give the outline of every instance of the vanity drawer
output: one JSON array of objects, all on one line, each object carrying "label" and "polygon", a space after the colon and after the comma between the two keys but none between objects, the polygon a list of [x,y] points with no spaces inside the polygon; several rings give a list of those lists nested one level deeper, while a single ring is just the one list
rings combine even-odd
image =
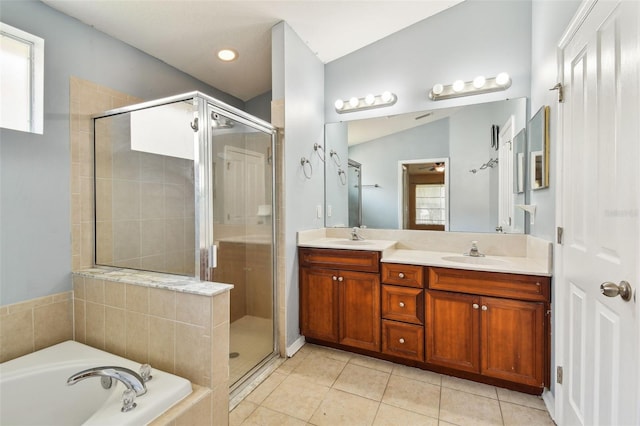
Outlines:
[{"label": "vanity drawer", "polygon": [[394,321],[382,320],[382,352],[386,354],[414,360],[419,361],[424,361],[424,327],[416,325],[400,323]]},{"label": "vanity drawer", "polygon": [[438,268],[428,268],[429,282],[427,286],[431,289],[481,295],[503,297],[521,300],[540,301],[550,301],[550,278],[546,277],[504,273]]},{"label": "vanity drawer", "polygon": [[423,288],[423,266],[387,263],[382,263],[382,272],[381,281],[386,284],[400,285],[410,287]]},{"label": "vanity drawer", "polygon": [[357,271],[368,272],[379,272],[380,252],[373,251],[351,250],[325,249],[318,249],[301,247],[299,250],[299,258],[300,266]]},{"label": "vanity drawer", "polygon": [[423,290],[414,288],[394,286],[390,285],[382,285],[382,301],[381,305],[382,317],[389,320],[401,321],[416,324],[424,324],[424,303]]}]

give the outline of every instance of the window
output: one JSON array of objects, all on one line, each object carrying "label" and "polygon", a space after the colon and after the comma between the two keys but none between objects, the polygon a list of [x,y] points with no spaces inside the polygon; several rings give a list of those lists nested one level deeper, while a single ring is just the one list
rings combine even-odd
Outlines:
[{"label": "window", "polygon": [[417,184],[415,187],[415,224],[427,226],[430,225],[445,225],[445,184]]},{"label": "window", "polygon": [[0,127],[22,131],[43,134],[43,79],[44,57],[44,40],[21,30],[0,22]]}]

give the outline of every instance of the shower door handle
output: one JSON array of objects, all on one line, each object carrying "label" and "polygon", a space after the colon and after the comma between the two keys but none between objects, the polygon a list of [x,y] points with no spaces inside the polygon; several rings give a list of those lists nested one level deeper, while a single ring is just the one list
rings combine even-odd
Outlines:
[{"label": "shower door handle", "polygon": [[209,246],[208,255],[208,264],[210,268],[216,268],[217,266],[217,247],[214,243],[214,245]]}]

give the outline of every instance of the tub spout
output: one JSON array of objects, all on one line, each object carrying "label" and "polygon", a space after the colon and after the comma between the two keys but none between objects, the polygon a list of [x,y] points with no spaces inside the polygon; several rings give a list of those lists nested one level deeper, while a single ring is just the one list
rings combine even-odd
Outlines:
[{"label": "tub spout", "polygon": [[73,385],[85,379],[92,377],[96,377],[107,378],[113,380],[117,380],[123,383],[127,389],[133,390],[137,396],[144,395],[147,391],[144,381],[140,375],[132,370],[127,368],[114,366],[103,366],[99,367],[94,367],[79,372],[69,377],[67,381],[67,385]]}]

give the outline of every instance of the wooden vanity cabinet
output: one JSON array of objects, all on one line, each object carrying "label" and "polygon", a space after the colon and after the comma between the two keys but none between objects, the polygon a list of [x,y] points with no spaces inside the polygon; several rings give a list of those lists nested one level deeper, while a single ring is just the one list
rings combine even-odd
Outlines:
[{"label": "wooden vanity cabinet", "polygon": [[393,356],[424,362],[424,297],[423,266],[383,263],[381,267],[382,285],[381,309],[382,319],[382,353]]},{"label": "wooden vanity cabinet", "polygon": [[465,271],[441,268],[429,268],[429,289],[426,295],[426,363],[437,365],[540,388],[548,384],[548,309],[550,286],[550,278],[511,274]]},{"label": "wooden vanity cabinet", "polygon": [[[300,268],[300,322],[301,332],[305,337],[357,348],[380,352],[380,299],[379,252],[344,250],[299,248]],[[340,268],[331,268],[337,264]]]}]

